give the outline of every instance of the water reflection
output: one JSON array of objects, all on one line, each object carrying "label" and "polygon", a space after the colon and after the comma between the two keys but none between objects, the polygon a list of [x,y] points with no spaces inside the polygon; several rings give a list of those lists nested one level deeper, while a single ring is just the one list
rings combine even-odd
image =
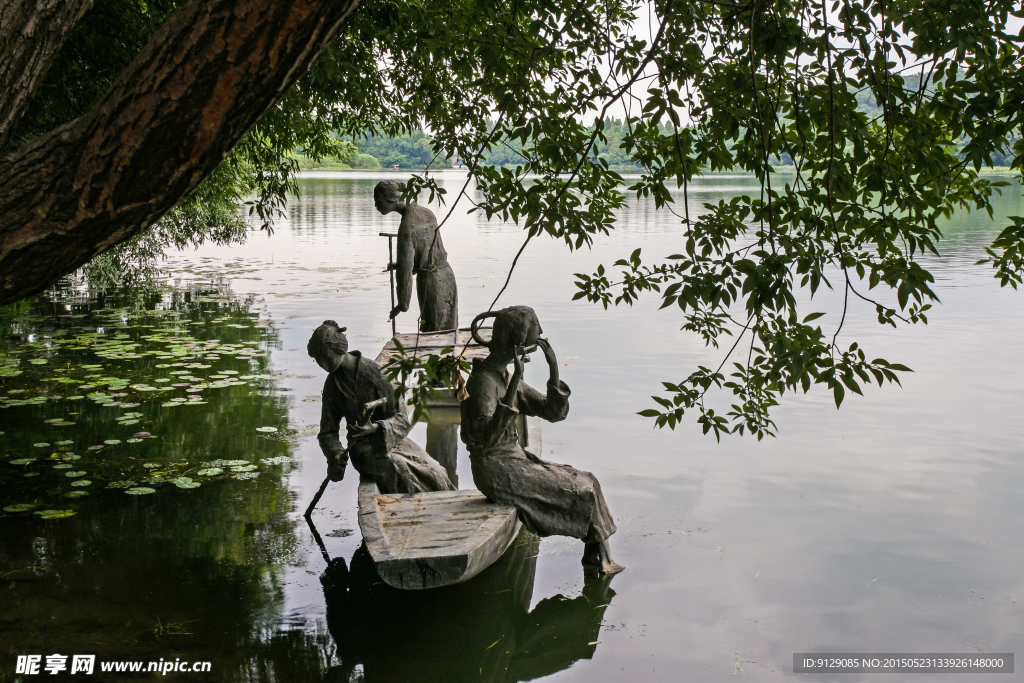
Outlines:
[{"label": "water reflection", "polygon": [[43,512],[48,506],[62,513],[105,505],[105,499],[128,492],[147,496],[157,489],[194,489],[217,478],[253,479],[289,461],[286,402],[276,394],[267,352],[278,344],[274,330],[261,325],[252,298],[240,298],[223,289],[181,288],[125,302],[120,296],[87,292],[68,284],[49,296],[0,309],[0,502],[7,513]]},{"label": "water reflection", "polygon": [[348,681],[356,679],[358,670],[367,683],[391,681],[404,683],[471,680],[505,683],[530,680],[565,670],[580,660],[594,656],[604,613],[615,594],[610,585],[611,576],[587,576],[581,595],[572,599],[559,594],[542,600],[530,611],[540,539],[524,530],[500,560],[470,581],[446,588],[423,591],[402,591],[386,585],[378,578],[365,545],[361,545],[347,564],[343,558],[333,558],[321,578],[326,604],[327,624],[335,643],[337,664],[328,671],[327,681]]},{"label": "water reflection", "polygon": [[[97,654],[99,660],[209,660],[221,675],[249,665],[246,653],[223,644],[248,642],[268,624],[278,624],[282,608],[281,569],[298,555],[288,487],[282,475],[291,462],[287,402],[278,394],[268,354],[278,344],[274,330],[261,325],[256,300],[217,287],[180,287],[164,293],[96,292],[69,281],[50,295],[0,310],[0,495],[0,667],[2,681],[19,653]],[[75,516],[33,515],[48,508]],[[132,487],[146,492],[127,496]]]}]

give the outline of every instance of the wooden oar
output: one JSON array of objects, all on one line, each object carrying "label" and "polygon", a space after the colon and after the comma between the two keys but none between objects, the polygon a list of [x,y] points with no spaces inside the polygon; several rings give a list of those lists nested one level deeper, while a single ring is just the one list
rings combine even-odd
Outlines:
[{"label": "wooden oar", "polygon": [[323,481],[318,491],[308,507],[307,508],[304,514],[305,518],[309,520],[313,511],[319,502],[327,487],[331,480],[329,474]]},{"label": "wooden oar", "polygon": [[[329,474],[321,484],[318,491],[304,513],[305,517],[308,521],[324,493],[331,480]],[[388,397],[384,397],[368,402],[364,406],[362,418],[359,423],[363,423],[372,413],[377,407],[386,403]]]}]

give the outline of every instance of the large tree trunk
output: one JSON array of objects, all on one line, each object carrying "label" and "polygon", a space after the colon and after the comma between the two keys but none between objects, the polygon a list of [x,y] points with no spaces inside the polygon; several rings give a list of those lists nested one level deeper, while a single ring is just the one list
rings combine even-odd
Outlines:
[{"label": "large tree trunk", "polygon": [[31,96],[39,85],[74,25],[93,4],[93,0],[0,0],[0,93],[4,94],[0,99],[0,149],[4,148]]},{"label": "large tree trunk", "polygon": [[355,10],[359,0],[190,0],[176,10],[92,112],[33,140],[0,161],[0,303],[9,303],[41,291],[60,277],[155,222],[206,179],[245,132],[306,70]]}]

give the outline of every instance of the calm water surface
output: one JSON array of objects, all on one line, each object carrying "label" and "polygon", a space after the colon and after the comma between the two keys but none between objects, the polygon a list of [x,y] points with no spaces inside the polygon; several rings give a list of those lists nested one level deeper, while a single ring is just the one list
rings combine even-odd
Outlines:
[{"label": "calm water surface", "polygon": [[[731,436],[719,444],[691,424],[660,432],[637,415],[665,380],[679,381],[698,363],[718,365],[720,357],[680,330],[681,318],[650,301],[610,311],[571,299],[574,272],[587,272],[641,247],[650,258],[680,251],[678,221],[644,203],[631,203],[611,236],[577,254],[545,238],[529,244],[500,303],[534,306],[573,392],[568,420],[544,427],[544,457],[596,473],[620,528],[612,542],[627,571],[609,581],[583,582],[580,541],[522,536],[514,551],[476,580],[449,590],[402,594],[381,586],[359,544],[355,478],[331,486],[314,518],[328,550],[321,554],[300,516],[326,472],[315,438],[323,374],[304,353],[310,331],[328,317],[348,327],[353,348],[375,356],[390,334],[386,241],[376,233],[397,230],[398,216],[381,217],[372,206],[372,174],[308,175],[273,236],[254,234],[245,246],[203,249],[171,258],[175,293],[139,303],[127,294],[94,301],[76,291],[4,312],[6,374],[0,377],[1,504],[77,513],[61,520],[15,511],[0,518],[0,680],[12,680],[16,654],[93,653],[101,660],[210,660],[211,674],[169,674],[168,681],[511,681],[550,677],[568,681],[719,681],[743,675],[760,680],[792,679],[792,652],[1024,652],[1024,503],[1024,368],[1017,343],[1024,337],[1024,301],[974,264],[998,229],[982,214],[961,214],[947,225],[943,260],[931,263],[940,298],[929,325],[896,331],[878,327],[871,309],[856,309],[843,328],[872,354],[913,367],[902,388],[868,389],[864,398],[849,396],[839,412],[826,392],[787,397],[775,413],[780,436],[762,442]],[[459,284],[462,325],[490,305],[524,236],[516,227],[487,221],[458,207],[442,231]],[[749,178],[703,180],[690,194],[693,202],[717,201],[754,186]],[[837,297],[814,300],[826,323],[838,321]],[[1019,189],[997,203],[1002,215],[1022,214]],[[458,471],[463,487],[472,485],[466,453],[460,449]],[[453,197],[463,181],[454,173],[443,182]],[[533,364],[526,380],[541,386],[545,378]],[[413,330],[414,313],[399,317],[399,329]],[[834,680],[869,680],[848,673]]]}]

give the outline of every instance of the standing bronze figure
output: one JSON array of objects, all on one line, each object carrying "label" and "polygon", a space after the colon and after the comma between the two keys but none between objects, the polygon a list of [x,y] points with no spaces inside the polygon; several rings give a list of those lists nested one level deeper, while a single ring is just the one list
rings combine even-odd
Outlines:
[{"label": "standing bronze figure", "polygon": [[415,203],[403,204],[400,194],[405,185],[386,179],[377,184],[374,191],[375,206],[381,214],[400,213],[402,217],[398,232],[397,257],[395,263],[388,266],[396,271],[398,301],[389,315],[390,320],[409,310],[414,275],[420,312],[420,332],[431,332],[456,329],[458,325],[458,304],[455,278],[442,242],[436,219],[432,211]]},{"label": "standing bronze figure", "polygon": [[[307,345],[308,353],[329,375],[323,387],[321,424],[318,438],[321,449],[328,461],[328,476],[333,481],[342,481],[349,459],[360,475],[374,480],[383,493],[415,493],[455,489],[442,466],[406,437],[411,428],[405,409],[395,398],[393,388],[384,378],[377,364],[361,356],[358,351],[348,352],[348,339],[335,321],[328,320],[315,330]],[[340,440],[340,421],[346,419],[348,446],[344,447]]]},{"label": "standing bronze figure", "polygon": [[[608,539],[616,530],[598,481],[592,474],[565,465],[548,462],[524,451],[519,441],[515,420],[518,414],[538,416],[552,422],[563,420],[568,414],[570,389],[559,378],[557,359],[549,343],[540,337],[542,330],[533,308],[514,306],[492,313],[481,314],[474,319],[470,329],[477,342],[489,347],[489,355],[483,359],[476,359],[467,386],[469,396],[461,405],[461,437],[468,447],[475,484],[490,500],[515,505],[525,526],[539,536],[562,535],[583,539],[585,545],[583,564],[595,566],[601,573],[616,573],[624,568],[612,559]],[[542,350],[549,367],[549,377],[546,393],[539,392],[522,381],[523,369],[528,353],[537,348]],[[478,335],[478,325],[489,316],[495,317],[491,340],[487,343]],[[514,363],[514,370],[510,379],[507,366]]]}]

